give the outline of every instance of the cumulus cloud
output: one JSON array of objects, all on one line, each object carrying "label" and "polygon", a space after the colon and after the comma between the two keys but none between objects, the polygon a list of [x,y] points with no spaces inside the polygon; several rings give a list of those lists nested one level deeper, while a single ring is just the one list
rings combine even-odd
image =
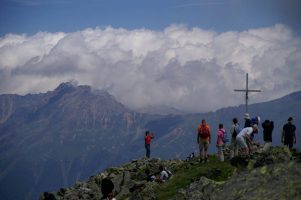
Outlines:
[{"label": "cumulus cloud", "polygon": [[279,25],[258,29],[253,29],[240,32],[229,32],[219,33],[198,28],[189,29],[181,25],[172,25],[161,31],[155,31],[144,29],[130,30],[108,27],[104,28],[86,29],[82,31],[70,33],[38,33],[32,36],[10,34],[0,38],[0,93],[16,93],[21,94],[43,92],[53,89],[62,82],[77,80],[79,84],[86,84],[98,89],[103,89],[107,90],[125,105],[131,108],[140,108],[148,106],[167,105],[183,110],[193,112],[214,110],[222,107],[237,105],[244,102],[243,94],[235,93],[232,89],[240,89],[245,87],[245,74],[249,72],[250,88],[263,90],[262,93],[250,95],[250,103],[270,100],[301,89],[301,38],[295,35],[287,26]]}]

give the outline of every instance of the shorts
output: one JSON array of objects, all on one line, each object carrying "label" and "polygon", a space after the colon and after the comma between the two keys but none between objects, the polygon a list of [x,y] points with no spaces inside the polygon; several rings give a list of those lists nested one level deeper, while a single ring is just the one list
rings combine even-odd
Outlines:
[{"label": "shorts", "polygon": [[236,140],[239,147],[244,148],[248,148],[248,146],[244,137],[237,137]]},{"label": "shorts", "polygon": [[208,149],[209,145],[209,141],[207,140],[200,140],[199,147],[200,150],[204,149]]}]

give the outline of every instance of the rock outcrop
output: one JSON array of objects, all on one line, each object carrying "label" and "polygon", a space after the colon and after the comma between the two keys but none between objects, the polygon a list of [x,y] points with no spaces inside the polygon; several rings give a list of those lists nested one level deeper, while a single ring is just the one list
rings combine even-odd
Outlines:
[{"label": "rock outcrop", "polygon": [[260,167],[244,173],[235,175],[225,182],[216,182],[204,177],[200,178],[197,182],[192,183],[189,188],[179,191],[174,200],[194,199],[205,200],[211,199],[218,200],[234,199],[249,200],[258,200],[284,199],[291,200],[296,199],[301,199],[301,183],[300,179],[301,175],[301,165],[298,163],[291,161],[292,162]]},{"label": "rock outcrop", "polygon": [[[102,196],[100,186],[102,179],[106,177],[112,180],[115,186],[114,192],[117,199],[141,200],[162,199],[184,200],[189,199],[217,199],[215,200],[239,199],[301,199],[301,158],[300,153],[296,152],[291,153],[286,147],[276,147],[267,152],[261,153],[255,153],[251,156],[239,156],[235,157],[229,162],[220,163],[216,160],[215,156],[211,156],[210,162],[205,164],[199,164],[197,157],[189,161],[173,160],[147,159],[135,160],[123,166],[114,168],[110,168],[92,177],[86,182],[77,182],[74,187],[67,188],[63,188],[54,194],[57,199],[101,199]],[[145,169],[149,169],[152,174],[158,174],[160,164],[171,170],[174,174],[170,180],[166,183],[162,184],[146,181]],[[174,195],[162,197],[161,192],[174,193]],[[181,188],[180,184],[185,182],[189,180],[191,182]],[[230,163],[235,167],[229,169]],[[194,173],[196,177],[189,178]],[[42,195],[40,199],[46,199]]]},{"label": "rock outcrop", "polygon": [[197,181],[191,184],[188,188],[180,190],[174,199],[176,200],[193,199],[208,200],[206,199],[222,200],[231,199],[252,200],[252,199],[256,200],[261,199],[261,200],[280,199],[301,199],[301,168],[300,157],[293,157],[287,148],[275,148],[268,152],[257,154],[252,157],[242,156],[234,158],[232,163],[240,167],[238,172],[225,182],[216,182],[206,178],[202,177]]},{"label": "rock outcrop", "polygon": [[[172,170],[178,168],[185,162],[180,160],[171,160],[149,159],[141,159],[139,160],[134,160],[130,163],[119,167],[113,167],[108,169],[103,172],[91,177],[87,182],[77,182],[74,187],[68,188],[61,188],[55,195],[57,199],[71,200],[80,199],[101,199],[102,197],[100,186],[103,178],[107,178],[111,179],[114,184],[114,192],[117,199],[122,199],[126,198],[133,199],[132,194],[141,194],[138,199],[156,199],[154,187],[158,185],[158,184],[154,182],[147,182],[146,180],[145,169],[149,169],[151,174],[159,174],[159,166],[162,165],[167,168]],[[42,194],[41,199],[45,199]],[[138,197],[134,197],[136,200]]]}]

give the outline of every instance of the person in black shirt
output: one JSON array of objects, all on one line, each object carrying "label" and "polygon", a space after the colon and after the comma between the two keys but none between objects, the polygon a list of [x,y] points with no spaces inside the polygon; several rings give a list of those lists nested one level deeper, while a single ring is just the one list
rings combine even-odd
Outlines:
[{"label": "person in black shirt", "polygon": [[272,132],[274,128],[274,122],[269,120],[265,120],[262,124],[263,130],[263,134],[264,144],[263,151],[265,151],[269,150],[272,145]]},{"label": "person in black shirt", "polygon": [[252,127],[252,122],[249,114],[247,113],[245,113],[244,115],[245,125],[244,123],[244,128],[248,127]]},{"label": "person in black shirt", "polygon": [[288,123],[286,123],[283,127],[281,139],[281,142],[285,145],[289,147],[290,150],[293,146],[293,144],[296,144],[296,128],[294,124],[293,123],[293,118],[291,117],[288,118]]}]

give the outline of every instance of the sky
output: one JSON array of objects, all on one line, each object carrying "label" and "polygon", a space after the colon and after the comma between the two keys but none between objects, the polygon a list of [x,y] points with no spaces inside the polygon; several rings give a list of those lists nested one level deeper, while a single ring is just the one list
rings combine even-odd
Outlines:
[{"label": "sky", "polygon": [[96,89],[105,89],[128,107],[135,109],[151,106],[167,105],[184,111],[195,112],[212,111],[223,107],[239,105],[245,103],[243,94],[233,92],[233,89],[243,89],[245,85],[245,74],[249,73],[250,89],[261,89],[263,92],[250,95],[250,103],[261,102],[278,98],[292,92],[301,90],[301,36],[301,1],[297,0],[159,0],[8,0],[0,0],[0,94],[12,93],[21,95],[44,92],[55,89],[62,82],[71,81],[92,86]]}]

